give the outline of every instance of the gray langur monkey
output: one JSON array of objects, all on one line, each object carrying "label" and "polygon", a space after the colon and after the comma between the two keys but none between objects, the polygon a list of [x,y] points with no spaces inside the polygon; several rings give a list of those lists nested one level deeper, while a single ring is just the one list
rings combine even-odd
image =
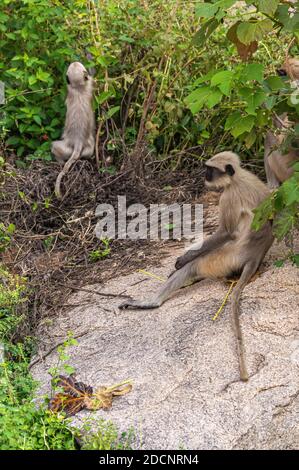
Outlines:
[{"label": "gray langur monkey", "polygon": [[241,275],[232,295],[232,318],[237,341],[240,372],[240,376],[243,381],[248,380],[239,316],[239,302],[242,291],[250,279],[254,275],[273,241],[271,222],[267,223],[257,232],[251,230],[253,211],[270,193],[266,185],[256,176],[241,167],[238,155],[228,151],[217,154],[205,163],[206,167],[205,184],[207,188],[223,190],[219,203],[220,215],[219,226],[215,233],[200,244],[192,245],[188,251],[177,259],[175,269],[161,289],[152,299],[144,301],[132,300],[125,301],[119,308],[150,309],[161,306],[175,291],[191,283],[207,278],[214,279],[231,277],[234,273]]},{"label": "gray langur monkey", "polygon": [[[274,126],[277,130],[276,132],[268,131],[265,138],[264,163],[268,186],[272,189],[276,188],[287,179],[291,177],[293,173],[293,164],[299,160],[299,149],[293,148],[289,148],[287,152],[283,153],[280,149],[284,142],[288,134],[288,130],[290,130],[294,124],[288,120],[287,112],[282,115],[273,117],[273,122]],[[287,76],[296,84],[299,89],[299,60],[294,58],[287,57],[282,67],[276,71],[279,76]]]},{"label": "gray langur monkey", "polygon": [[69,65],[66,76],[67,81],[66,116],[65,125],[61,140],[53,141],[51,150],[58,162],[64,165],[56,180],[55,191],[57,198],[61,199],[61,180],[68,172],[74,163],[80,158],[89,158],[94,154],[95,140],[95,118],[92,106],[93,91],[94,81],[84,66],[79,62],[74,62]]}]

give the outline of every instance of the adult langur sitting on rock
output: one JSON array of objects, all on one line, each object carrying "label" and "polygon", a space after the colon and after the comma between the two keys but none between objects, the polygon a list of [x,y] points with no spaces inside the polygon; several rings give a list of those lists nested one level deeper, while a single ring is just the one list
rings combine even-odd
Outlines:
[{"label": "adult langur sitting on rock", "polygon": [[92,106],[93,88],[93,79],[88,73],[85,67],[79,62],[72,62],[68,68],[66,78],[68,83],[67,88],[66,109],[67,107],[65,125],[61,140],[53,141],[51,150],[58,162],[64,164],[63,168],[57,178],[55,186],[55,193],[58,198],[61,198],[61,180],[68,172],[74,163],[80,158],[89,158],[94,154],[95,140],[95,119]]},{"label": "adult langur sitting on rock", "polygon": [[206,162],[205,186],[211,189],[223,189],[219,203],[220,215],[219,226],[215,233],[201,244],[192,245],[188,251],[178,258],[175,265],[176,269],[170,276],[159,292],[147,301],[129,300],[120,305],[120,309],[152,309],[160,306],[177,290],[193,282],[208,278],[213,279],[230,277],[235,274],[240,274],[240,278],[233,292],[232,301],[232,317],[237,339],[241,379],[247,381],[248,377],[245,362],[239,318],[239,303],[241,292],[249,280],[254,275],[273,241],[271,222],[266,223],[258,232],[251,230],[251,225],[253,218],[253,211],[269,194],[269,190],[259,178],[241,167],[238,155],[231,152],[223,152],[216,155]]}]

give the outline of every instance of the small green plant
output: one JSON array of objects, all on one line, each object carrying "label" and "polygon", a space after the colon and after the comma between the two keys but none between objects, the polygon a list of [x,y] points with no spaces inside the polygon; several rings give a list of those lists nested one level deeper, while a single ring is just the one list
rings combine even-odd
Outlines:
[{"label": "small green plant", "polygon": [[96,421],[90,419],[85,421],[83,429],[82,448],[84,450],[131,450],[133,442],[135,441],[135,432],[133,428],[129,429],[129,431],[120,434],[116,426],[112,422],[101,419]]},{"label": "small green plant", "polygon": [[108,167],[103,167],[99,169],[99,172],[104,174],[115,175],[116,173],[116,167],[114,166],[110,166]]},{"label": "small green plant", "polygon": [[17,310],[23,302],[26,302],[26,291],[27,287],[25,278],[10,275],[7,270],[0,266],[0,342],[6,340],[23,320],[23,315]]},{"label": "small green plant", "polygon": [[63,374],[72,375],[75,371],[74,367],[70,365],[68,361],[69,361],[71,357],[69,353],[67,353],[67,349],[72,346],[76,346],[78,344],[77,340],[73,337],[73,333],[69,331],[67,338],[62,345],[57,346],[58,358],[57,363],[53,366],[48,371],[52,378],[52,388],[55,390],[57,382],[59,381],[59,375]]},{"label": "small green plant", "polygon": [[46,250],[49,250],[53,244],[55,239],[55,237],[54,236],[51,236],[47,237],[47,238],[43,240],[43,245],[45,246]]},{"label": "small green plant", "polygon": [[290,254],[284,259],[275,260],[274,265],[279,268],[284,266],[285,262],[288,260],[290,260],[295,266],[299,268],[299,254]]},{"label": "small green plant", "polygon": [[93,262],[95,262],[101,259],[105,258],[109,255],[111,251],[110,244],[110,240],[108,239],[101,239],[101,243],[103,244],[103,248],[92,251],[89,255],[89,259]]},{"label": "small green plant", "polygon": [[10,224],[7,226],[6,226],[2,223],[0,223],[0,252],[2,252],[10,245],[12,236],[15,231],[15,226],[14,224]]},{"label": "small green plant", "polygon": [[74,435],[68,423],[60,416],[56,416],[48,412],[44,405],[37,406],[33,401],[36,384],[28,370],[30,359],[34,343],[31,337],[25,338],[23,342],[14,343],[12,340],[17,327],[24,317],[18,313],[18,309],[25,300],[27,287],[25,279],[9,274],[4,268],[0,268],[0,342],[4,355],[4,361],[0,365],[0,450],[7,450],[17,449],[28,450],[51,449],[74,449]]}]

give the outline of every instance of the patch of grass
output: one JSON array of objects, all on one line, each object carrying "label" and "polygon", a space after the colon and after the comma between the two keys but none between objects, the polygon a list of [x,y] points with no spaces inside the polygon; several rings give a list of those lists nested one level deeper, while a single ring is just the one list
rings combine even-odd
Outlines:
[{"label": "patch of grass", "polygon": [[105,239],[105,238],[101,240],[103,247],[96,250],[93,250],[89,255],[90,260],[93,262],[95,262],[101,259],[105,258],[109,255],[111,251],[109,239]]},{"label": "patch of grass", "polygon": [[[94,422],[94,420],[86,420],[84,427],[84,436],[82,440],[82,450],[132,450],[132,444],[135,439],[135,432],[133,428],[130,428],[128,432],[124,432],[120,434],[117,428],[113,423],[109,421],[101,420]],[[96,426],[97,428],[96,432],[92,430]]]}]

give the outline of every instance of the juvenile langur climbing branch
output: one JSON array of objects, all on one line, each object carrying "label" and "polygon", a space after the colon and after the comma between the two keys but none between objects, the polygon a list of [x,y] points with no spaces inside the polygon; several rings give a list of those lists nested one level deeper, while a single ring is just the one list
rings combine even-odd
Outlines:
[{"label": "juvenile langur climbing branch", "polygon": [[94,154],[95,140],[95,119],[92,107],[93,87],[93,79],[88,73],[85,67],[79,62],[73,62],[68,68],[66,77],[67,81],[66,116],[65,125],[61,140],[54,141],[51,148],[52,152],[59,163],[64,164],[63,168],[57,178],[55,185],[55,193],[57,198],[61,199],[61,183],[64,176],[68,173],[75,162],[81,158],[90,158]]}]

